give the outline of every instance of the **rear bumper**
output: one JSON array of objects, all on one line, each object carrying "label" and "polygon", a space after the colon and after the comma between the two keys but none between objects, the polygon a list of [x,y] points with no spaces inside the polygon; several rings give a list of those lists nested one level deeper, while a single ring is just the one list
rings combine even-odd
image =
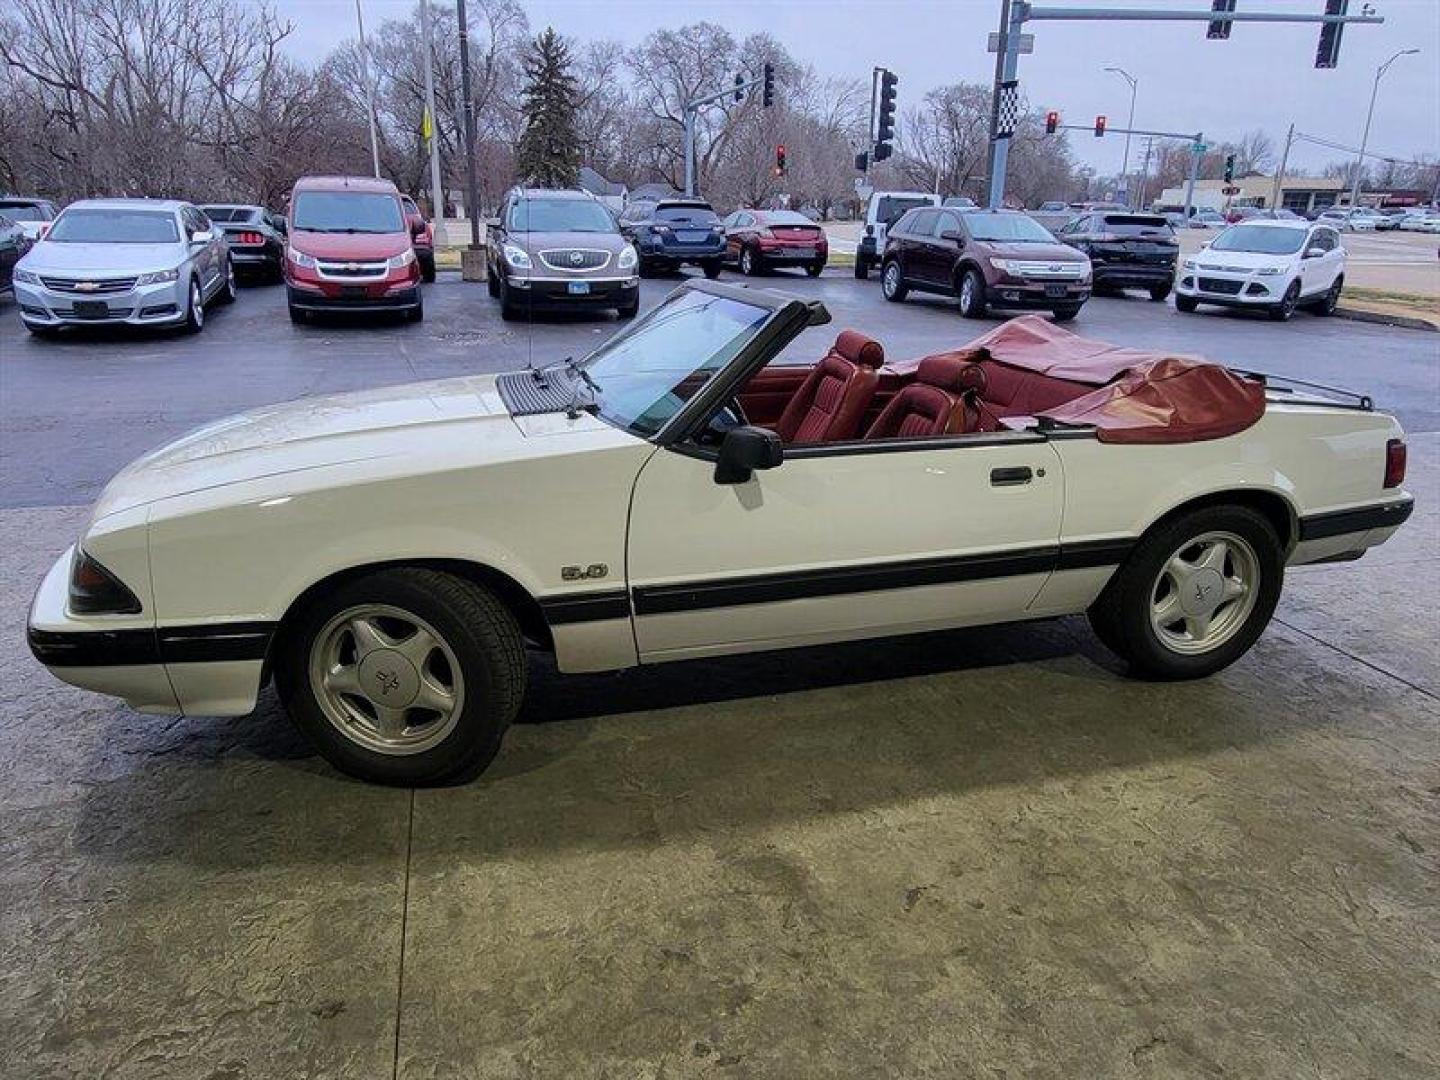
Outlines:
[{"label": "rear bumper", "polygon": [[726,249],[724,237],[720,236],[711,241],[691,244],[646,242],[642,241],[637,247],[639,257],[645,264],[677,266],[688,264],[693,265],[723,259]]},{"label": "rear bumper", "polygon": [[768,263],[777,264],[789,263],[806,265],[817,263],[824,264],[828,258],[828,248],[824,246],[805,247],[804,245],[787,245],[779,244],[768,246],[761,244],[758,249],[761,258]]},{"label": "rear bumper", "polygon": [[1174,280],[1176,267],[1174,263],[1166,265],[1127,264],[1123,263],[1113,264],[1097,262],[1092,259],[1092,270],[1094,284],[1149,286],[1171,284]]}]

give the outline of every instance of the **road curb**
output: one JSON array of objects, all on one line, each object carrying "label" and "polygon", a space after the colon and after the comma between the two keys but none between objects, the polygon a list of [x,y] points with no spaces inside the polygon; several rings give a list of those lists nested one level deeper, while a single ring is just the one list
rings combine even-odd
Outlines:
[{"label": "road curb", "polygon": [[1440,330],[1440,325],[1433,320],[1419,316],[1410,316],[1352,308],[1341,305],[1336,308],[1333,314],[1337,317],[1362,322],[1435,332]]}]

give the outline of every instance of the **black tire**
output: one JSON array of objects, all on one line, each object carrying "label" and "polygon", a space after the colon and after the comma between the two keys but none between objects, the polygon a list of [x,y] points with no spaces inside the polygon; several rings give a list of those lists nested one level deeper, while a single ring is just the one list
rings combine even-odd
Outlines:
[{"label": "black tire", "polygon": [[436,279],[436,265],[434,255],[432,254],[428,256],[421,256],[419,259],[422,281],[426,283],[434,283]]},{"label": "black tire", "polygon": [[822,262],[815,262],[807,265],[805,269],[808,276],[812,278],[818,278],[822,274],[826,264]]},{"label": "black tire", "polygon": [[[297,611],[275,643],[273,658],[276,687],[292,719],[326,760],[342,772],[375,783],[410,786],[463,782],[479,774],[493,759],[523,699],[527,674],[523,638],[513,613],[487,589],[452,575],[421,568],[396,568],[349,580]],[[383,604],[423,618],[453,651],[463,677],[464,697],[455,726],[436,746],[410,754],[387,753],[365,746],[330,721],[318,699],[310,675],[312,647],[328,621],[347,609],[368,604]]]},{"label": "black tire", "polygon": [[706,260],[701,263],[701,268],[704,275],[707,279],[714,280],[720,276],[723,268],[723,260],[719,258]]},{"label": "black tire", "polygon": [[1058,307],[1052,310],[1053,320],[1057,322],[1064,322],[1074,320],[1081,310],[1081,305],[1069,305],[1062,307]]},{"label": "black tire", "polygon": [[765,271],[762,256],[749,245],[745,245],[741,250],[738,266],[740,274],[747,276],[761,276]]},{"label": "black tire", "polygon": [[500,283],[498,278],[493,271],[493,267],[487,270],[487,277],[486,279],[488,295],[493,298],[498,298],[500,294]]},{"label": "black tire", "polygon": [[225,270],[225,277],[220,289],[216,295],[216,301],[220,304],[226,305],[234,303],[238,296],[235,267],[232,260],[227,256]]},{"label": "black tire", "polygon": [[[1142,537],[1088,613],[1093,628],[1101,641],[1127,661],[1132,675],[1163,680],[1178,680],[1204,677],[1219,671],[1241,657],[1257,640],[1272,616],[1282,588],[1284,559],[1281,543],[1270,520],[1256,510],[1240,505],[1219,505],[1195,509],[1161,521]],[[1150,614],[1159,577],[1167,562],[1190,541],[1209,533],[1229,533],[1244,540],[1255,555],[1259,579],[1253,605],[1231,634],[1209,651],[1188,654],[1169,647],[1154,630]]]},{"label": "black tire", "polygon": [[986,290],[983,277],[978,270],[972,267],[964,270],[956,284],[956,294],[959,301],[960,313],[964,318],[983,318],[987,311]]},{"label": "black tire", "polygon": [[26,328],[31,335],[41,339],[53,340],[60,336],[60,328],[53,326],[43,326],[26,323]]},{"label": "black tire", "polygon": [[1267,314],[1272,321],[1284,322],[1289,320],[1293,315],[1298,305],[1300,292],[1299,281],[1292,282],[1280,302],[1269,307]]},{"label": "black tire", "polygon": [[869,272],[869,261],[864,257],[857,254],[854,265],[854,278],[861,280],[867,280]]},{"label": "black tire", "polygon": [[1168,283],[1163,285],[1152,286],[1149,290],[1150,299],[1154,302],[1162,302],[1170,296],[1172,289],[1172,285]]},{"label": "black tire", "polygon": [[1198,302],[1195,298],[1180,294],[1175,294],[1175,306],[1177,310],[1182,313],[1194,313],[1198,307]]},{"label": "black tire", "polygon": [[1344,281],[1343,276],[1338,277],[1331,287],[1312,307],[1313,313],[1321,317],[1333,315],[1338,305],[1339,300],[1343,287]]},{"label": "black tire", "polygon": [[203,291],[198,278],[192,278],[186,308],[185,319],[182,325],[182,331],[187,334],[197,334],[203,329],[205,313],[203,295]]},{"label": "black tire", "polygon": [[898,261],[894,259],[889,259],[883,264],[881,270],[881,283],[882,295],[886,301],[898,303],[903,302],[908,295],[909,289],[905,281],[903,271]]},{"label": "black tire", "polygon": [[289,317],[292,323],[299,325],[305,324],[308,321],[309,313],[299,308],[292,303],[288,305]]},{"label": "black tire", "polygon": [[499,283],[498,296],[500,303],[502,320],[513,321],[522,317],[523,313],[520,307],[512,302],[510,295],[510,288],[502,279]]},{"label": "black tire", "polygon": [[424,306],[422,300],[413,307],[405,311],[404,316],[406,322],[411,323],[417,323],[423,321],[424,317]]},{"label": "black tire", "polygon": [[638,314],[639,306],[639,300],[638,296],[635,300],[628,304],[620,306],[617,310],[617,314],[620,319],[625,320],[633,318]]}]

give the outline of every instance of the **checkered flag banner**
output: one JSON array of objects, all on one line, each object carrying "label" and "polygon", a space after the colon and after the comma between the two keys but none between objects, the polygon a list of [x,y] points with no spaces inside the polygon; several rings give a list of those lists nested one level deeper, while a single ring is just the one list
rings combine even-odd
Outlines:
[{"label": "checkered flag banner", "polygon": [[1001,83],[997,119],[996,138],[1009,138],[1013,136],[1018,121],[1019,107],[1018,80],[1010,80]]}]

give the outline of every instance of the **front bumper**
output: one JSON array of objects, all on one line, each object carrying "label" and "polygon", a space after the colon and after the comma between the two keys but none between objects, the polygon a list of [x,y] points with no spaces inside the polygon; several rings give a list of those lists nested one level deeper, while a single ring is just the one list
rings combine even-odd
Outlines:
[{"label": "front bumper", "polygon": [[100,325],[162,326],[180,324],[185,319],[188,296],[189,278],[182,278],[176,281],[135,287],[120,293],[84,294],[51,289],[42,284],[23,283],[17,280],[13,284],[14,295],[23,322],[28,325],[48,327]]},{"label": "front bumper", "polygon": [[[617,308],[630,306],[637,302],[639,293],[639,275],[603,278],[572,277],[562,278],[510,274],[505,277],[514,302],[527,308],[560,310]],[[577,287],[583,287],[584,292],[574,291]]]},{"label": "front bumper", "polygon": [[1182,270],[1175,291],[1180,295],[1205,303],[1223,306],[1261,308],[1273,306],[1281,302],[1293,278],[1285,274],[1260,276],[1256,274],[1201,270]]},{"label": "front bumper", "polygon": [[287,282],[287,297],[290,305],[299,310],[314,312],[350,312],[359,311],[380,312],[413,310],[422,303],[418,285],[406,282],[396,287],[380,289],[370,286],[317,286]]},{"label": "front bumper", "polygon": [[1092,289],[1090,282],[1038,282],[1008,278],[987,287],[986,299],[993,306],[1003,308],[1028,309],[1047,309],[1082,304],[1089,299]]}]

